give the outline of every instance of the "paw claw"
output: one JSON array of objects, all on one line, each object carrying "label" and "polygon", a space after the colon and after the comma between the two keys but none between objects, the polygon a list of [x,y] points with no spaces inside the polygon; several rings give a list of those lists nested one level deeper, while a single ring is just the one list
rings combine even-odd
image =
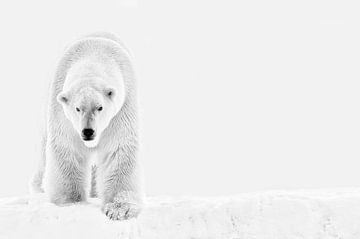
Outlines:
[{"label": "paw claw", "polygon": [[107,217],[112,220],[124,220],[136,217],[140,212],[141,208],[139,205],[131,203],[124,202],[122,203],[108,203],[104,205],[103,210],[103,211]]}]

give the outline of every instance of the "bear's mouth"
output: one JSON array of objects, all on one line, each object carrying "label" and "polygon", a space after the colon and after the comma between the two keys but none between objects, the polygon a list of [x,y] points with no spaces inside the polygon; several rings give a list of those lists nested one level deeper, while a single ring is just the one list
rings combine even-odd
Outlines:
[{"label": "bear's mouth", "polygon": [[87,140],[83,139],[83,142],[85,146],[89,148],[93,148],[97,146],[98,142],[96,138],[93,138],[95,139]]},{"label": "bear's mouth", "polygon": [[90,141],[94,140],[94,137],[83,137],[83,140],[86,141]]},{"label": "bear's mouth", "polygon": [[94,134],[90,136],[88,135],[82,135],[82,139],[85,141],[91,141],[95,139],[95,134]]}]

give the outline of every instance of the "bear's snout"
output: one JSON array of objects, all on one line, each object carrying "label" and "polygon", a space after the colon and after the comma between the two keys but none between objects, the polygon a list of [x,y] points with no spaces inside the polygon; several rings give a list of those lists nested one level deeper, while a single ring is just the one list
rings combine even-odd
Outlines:
[{"label": "bear's snout", "polygon": [[90,128],[86,128],[82,130],[82,136],[85,141],[93,140],[94,138],[94,132],[96,132],[92,129]]}]

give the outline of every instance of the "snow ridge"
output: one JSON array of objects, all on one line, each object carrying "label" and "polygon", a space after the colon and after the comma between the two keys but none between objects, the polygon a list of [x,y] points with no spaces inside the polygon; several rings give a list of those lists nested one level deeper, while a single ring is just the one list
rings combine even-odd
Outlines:
[{"label": "snow ridge", "polygon": [[244,194],[228,197],[210,197],[206,198],[196,197],[150,197],[144,210],[139,218],[126,221],[111,221],[100,212],[100,200],[91,198],[87,203],[72,204],[60,207],[48,202],[44,195],[0,199],[0,238],[80,238],[124,238],[128,239],[145,238],[165,238],[230,239],[264,238],[268,239],[315,238],[340,239],[360,238],[360,189],[335,189],[333,190],[293,191],[275,191]]}]

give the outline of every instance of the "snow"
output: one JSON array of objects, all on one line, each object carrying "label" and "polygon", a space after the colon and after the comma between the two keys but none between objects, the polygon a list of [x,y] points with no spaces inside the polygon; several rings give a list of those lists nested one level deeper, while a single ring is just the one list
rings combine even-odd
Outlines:
[{"label": "snow", "polygon": [[276,191],[252,193],[226,197],[210,197],[206,198],[194,197],[149,197],[146,207],[138,219],[133,219],[126,221],[112,221],[100,212],[100,201],[96,199],[91,199],[86,203],[73,204],[60,207],[48,202],[43,195],[0,199],[0,238],[40,238],[107,238],[111,239],[118,238],[164,238],[168,239],[185,238],[202,239],[209,238],[220,239],[224,238],[229,239],[257,238],[266,239],[324,238],[360,239],[360,189],[334,189],[332,190],[296,191]]}]

